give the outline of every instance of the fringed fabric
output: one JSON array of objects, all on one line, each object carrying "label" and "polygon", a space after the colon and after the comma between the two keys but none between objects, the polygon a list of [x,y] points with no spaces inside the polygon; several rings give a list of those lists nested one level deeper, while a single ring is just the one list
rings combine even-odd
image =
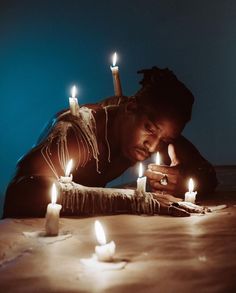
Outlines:
[{"label": "fringed fabric", "polygon": [[64,183],[60,182],[61,191],[61,195],[62,211],[64,214],[80,216],[83,215],[99,215],[128,213],[131,214],[141,214],[152,215],[160,213],[160,203],[155,199],[153,197],[152,193],[142,193],[135,190],[127,189],[99,188],[91,187],[87,187],[74,183]]}]

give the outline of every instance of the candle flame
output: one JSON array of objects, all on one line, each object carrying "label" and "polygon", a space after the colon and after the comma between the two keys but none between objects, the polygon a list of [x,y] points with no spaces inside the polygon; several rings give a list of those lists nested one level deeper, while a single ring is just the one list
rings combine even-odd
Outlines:
[{"label": "candle flame", "polygon": [[53,183],[51,193],[51,200],[52,204],[55,204],[57,200],[57,189],[55,183]]},{"label": "candle flame", "polygon": [[194,182],[192,178],[191,179],[190,177],[188,186],[189,188],[189,192],[193,192],[194,188]]},{"label": "candle flame", "polygon": [[156,154],[156,165],[160,165],[160,154],[158,151]]},{"label": "candle flame", "polygon": [[113,67],[116,66],[117,59],[117,55],[116,51],[113,55]]},{"label": "candle flame", "polygon": [[105,245],[106,243],[106,238],[104,230],[101,224],[97,219],[95,222],[95,230],[97,241],[98,241],[100,245]]},{"label": "candle flame", "polygon": [[143,166],[141,162],[139,165],[139,178],[143,176]]},{"label": "candle flame", "polygon": [[65,176],[70,176],[71,171],[73,163],[73,161],[74,160],[70,159],[66,167],[65,174]]},{"label": "candle flame", "polygon": [[75,98],[77,93],[77,89],[75,85],[74,85],[71,90],[71,94],[72,98]]}]

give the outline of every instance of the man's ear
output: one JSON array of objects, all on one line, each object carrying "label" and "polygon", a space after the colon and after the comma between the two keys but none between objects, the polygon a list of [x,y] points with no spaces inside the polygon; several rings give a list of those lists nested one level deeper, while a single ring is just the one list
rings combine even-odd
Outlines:
[{"label": "man's ear", "polygon": [[135,97],[129,97],[129,99],[127,103],[126,102],[125,111],[127,113],[132,113],[136,112],[137,108],[137,104],[136,99]]}]

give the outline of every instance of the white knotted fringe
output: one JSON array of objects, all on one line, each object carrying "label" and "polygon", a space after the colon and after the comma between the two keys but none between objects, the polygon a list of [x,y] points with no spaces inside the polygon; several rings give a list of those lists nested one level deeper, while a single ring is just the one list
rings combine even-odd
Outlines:
[{"label": "white knotted fringe", "polygon": [[61,195],[62,211],[66,214],[81,216],[81,215],[114,214],[124,213],[153,215],[160,212],[160,203],[155,199],[153,197],[152,193],[142,193],[135,190],[127,189],[99,188],[93,187],[87,187],[74,183],[64,183],[60,182],[61,190]]},{"label": "white knotted fringe", "polygon": [[41,154],[52,171],[58,180],[59,178],[54,163],[52,159],[51,147],[53,142],[57,144],[57,150],[58,160],[62,169],[65,170],[67,164],[70,158],[68,147],[68,143],[67,138],[69,130],[72,130],[75,136],[78,148],[79,158],[76,164],[76,169],[80,166],[85,166],[88,161],[93,157],[96,161],[97,172],[100,173],[98,165],[99,161],[99,153],[96,135],[96,122],[91,109],[85,107],[81,107],[77,116],[67,116],[68,112],[63,113],[58,118],[58,120],[53,126],[50,133],[48,135],[46,140],[42,142]]}]

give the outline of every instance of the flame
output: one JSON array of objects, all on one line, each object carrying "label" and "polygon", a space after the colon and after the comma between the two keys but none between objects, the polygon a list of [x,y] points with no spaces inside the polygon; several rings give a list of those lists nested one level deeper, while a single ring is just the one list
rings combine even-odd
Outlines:
[{"label": "flame", "polygon": [[51,193],[51,203],[54,204],[56,203],[57,199],[57,189],[55,183],[53,183]]},{"label": "flame", "polygon": [[95,230],[97,241],[98,241],[100,245],[105,245],[106,243],[106,238],[103,227],[102,227],[101,223],[97,220],[95,222]]},{"label": "flame", "polygon": [[188,189],[189,187],[189,192],[193,192],[194,188],[194,182],[192,178],[189,179]]},{"label": "flame", "polygon": [[74,160],[70,159],[66,167],[65,174],[65,176],[70,176],[71,171],[73,163],[73,161]]},{"label": "flame", "polygon": [[143,166],[141,162],[139,165],[139,178],[143,176]]},{"label": "flame", "polygon": [[77,93],[77,89],[75,85],[74,85],[71,90],[71,94],[72,98],[75,98]]},{"label": "flame", "polygon": [[160,165],[160,154],[158,151],[156,154],[156,165]]},{"label": "flame", "polygon": [[117,59],[117,55],[116,51],[113,55],[113,67],[116,66]]}]

